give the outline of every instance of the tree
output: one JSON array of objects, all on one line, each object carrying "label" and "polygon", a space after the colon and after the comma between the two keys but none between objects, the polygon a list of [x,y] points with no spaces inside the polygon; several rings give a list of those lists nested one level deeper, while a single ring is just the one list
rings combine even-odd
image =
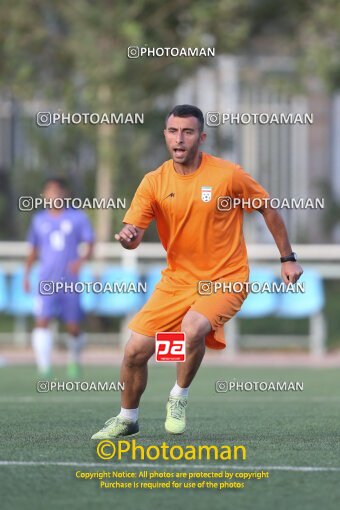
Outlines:
[{"label": "tree", "polygon": [[[185,75],[202,63],[200,58],[178,58],[167,57],[136,59],[127,59],[128,46],[170,47],[207,46],[207,41],[213,41],[209,35],[215,29],[222,30],[221,16],[229,16],[224,25],[230,28],[224,36],[223,48],[236,48],[245,36],[247,23],[244,17],[245,0],[203,1],[174,0],[170,3],[160,3],[155,0],[140,0],[128,5],[124,0],[92,2],[87,0],[77,0],[73,2],[59,1],[19,0],[14,3],[9,0],[3,0],[0,6],[0,28],[2,47],[0,66],[3,85],[15,96],[21,98],[43,96],[61,100],[65,108],[97,112],[141,112],[151,109],[156,96],[171,91]],[[118,125],[99,125],[90,129],[97,129],[98,166],[97,171],[97,196],[112,196],[119,150],[116,140]],[[103,241],[111,239],[111,211],[98,211],[97,225],[98,239]]]},{"label": "tree", "polygon": [[[340,64],[337,56],[340,45],[340,4],[335,0],[287,0],[283,3],[267,0],[174,0],[168,3],[155,0],[136,0],[130,4],[123,0],[76,0],[72,2],[45,0],[2,0],[0,6],[0,87],[19,99],[41,97],[57,99],[66,111],[107,112],[151,112],[157,97],[164,96],[173,90],[183,78],[203,63],[208,64],[207,59],[166,57],[127,59],[128,46],[177,47],[216,46],[216,52],[253,53],[262,40],[268,53],[296,55],[300,58],[302,76],[318,73],[330,89],[340,88]],[[96,196],[112,196],[118,170],[118,162],[121,149],[117,140],[120,127],[113,125],[80,126],[79,129],[95,132],[97,144]],[[99,240],[112,239],[110,211],[98,211],[96,226]]]}]

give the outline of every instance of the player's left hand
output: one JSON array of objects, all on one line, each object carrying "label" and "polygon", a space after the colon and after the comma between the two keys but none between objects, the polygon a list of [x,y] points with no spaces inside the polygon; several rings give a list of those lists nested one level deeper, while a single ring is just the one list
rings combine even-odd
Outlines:
[{"label": "player's left hand", "polygon": [[297,282],[300,277],[303,273],[303,269],[302,268],[298,262],[291,262],[290,261],[282,263],[281,271],[281,275],[283,280],[285,284],[293,283],[293,284]]},{"label": "player's left hand", "polygon": [[78,274],[79,271],[83,263],[83,261],[82,259],[78,259],[71,262],[70,262],[69,266],[69,270],[71,273],[72,274]]}]

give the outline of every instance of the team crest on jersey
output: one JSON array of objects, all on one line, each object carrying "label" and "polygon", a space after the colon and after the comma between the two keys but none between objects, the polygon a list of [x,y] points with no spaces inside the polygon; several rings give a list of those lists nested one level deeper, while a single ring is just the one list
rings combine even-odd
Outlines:
[{"label": "team crest on jersey", "polygon": [[202,187],[201,188],[201,198],[203,202],[208,202],[211,200],[212,196],[212,187],[204,186]]}]

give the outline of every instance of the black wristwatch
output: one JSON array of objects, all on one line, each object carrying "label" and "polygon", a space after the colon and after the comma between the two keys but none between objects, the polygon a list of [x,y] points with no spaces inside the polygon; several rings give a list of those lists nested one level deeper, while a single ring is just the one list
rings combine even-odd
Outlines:
[{"label": "black wristwatch", "polygon": [[288,262],[296,262],[297,260],[297,254],[294,252],[291,253],[291,254],[287,256],[281,257],[280,258],[281,263]]}]

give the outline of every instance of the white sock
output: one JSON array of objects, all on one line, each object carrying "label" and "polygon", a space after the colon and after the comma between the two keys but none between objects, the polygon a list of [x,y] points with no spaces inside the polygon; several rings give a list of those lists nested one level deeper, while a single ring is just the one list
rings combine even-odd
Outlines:
[{"label": "white sock", "polygon": [[189,387],[185,388],[181,388],[177,383],[177,380],[173,388],[171,389],[170,396],[179,396],[188,397]]},{"label": "white sock", "polygon": [[138,420],[138,416],[139,408],[133,409],[128,409],[121,407],[121,409],[119,415],[122,418],[135,422]]},{"label": "white sock", "polygon": [[32,332],[32,344],[38,368],[41,373],[46,373],[50,369],[51,361],[51,355],[53,344],[53,339],[52,332],[47,328],[35,328]]},{"label": "white sock", "polygon": [[74,336],[69,334],[68,333],[66,342],[69,353],[69,361],[76,363],[79,363],[81,353],[84,347],[86,342],[85,336],[82,332],[78,336]]}]

